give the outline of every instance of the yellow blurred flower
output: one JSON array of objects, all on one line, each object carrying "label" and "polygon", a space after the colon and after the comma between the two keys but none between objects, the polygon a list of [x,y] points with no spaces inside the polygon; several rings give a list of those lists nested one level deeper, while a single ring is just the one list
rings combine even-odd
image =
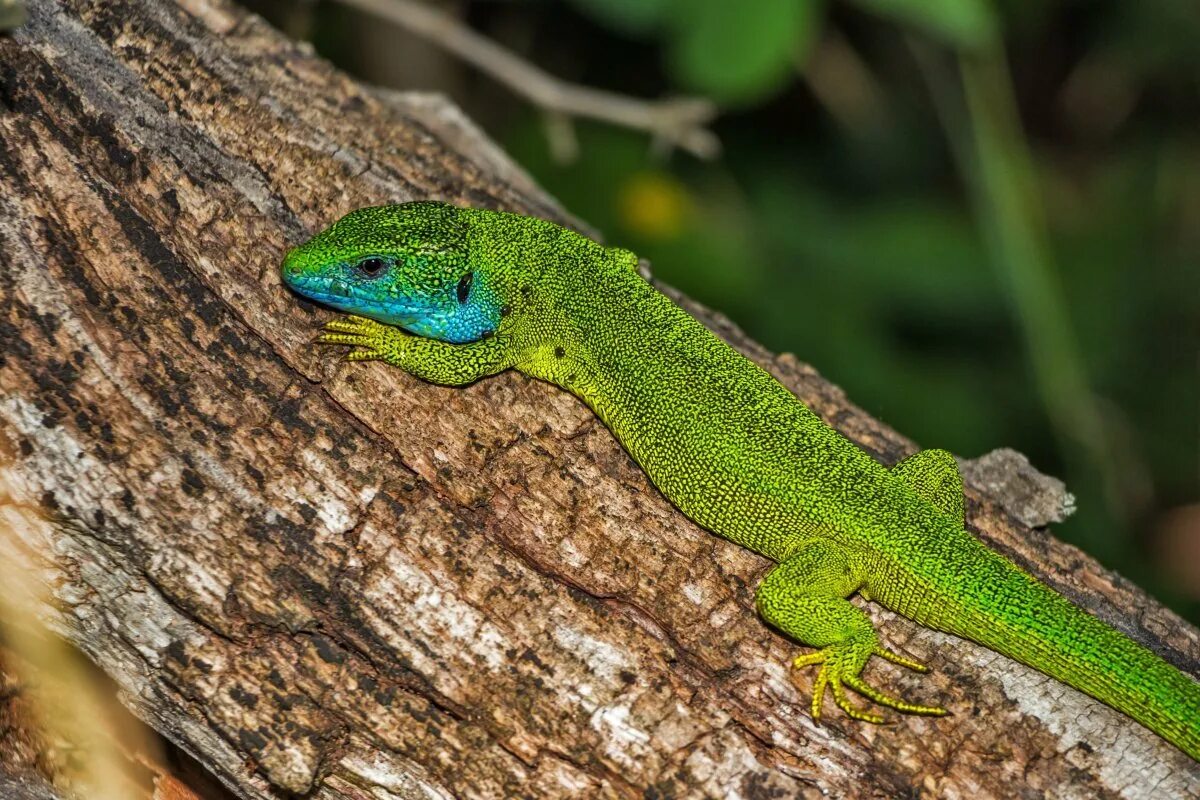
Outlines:
[{"label": "yellow blurred flower", "polygon": [[621,188],[617,198],[619,218],[623,226],[636,235],[649,239],[666,239],[678,237],[684,230],[686,216],[690,210],[690,202],[686,190],[680,182],[669,174],[660,172],[639,172],[630,177]]}]

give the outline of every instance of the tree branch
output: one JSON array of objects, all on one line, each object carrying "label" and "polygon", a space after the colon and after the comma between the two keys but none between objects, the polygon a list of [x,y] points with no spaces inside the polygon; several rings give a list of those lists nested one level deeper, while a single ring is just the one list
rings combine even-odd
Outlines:
[{"label": "tree branch", "polygon": [[[565,220],[563,212],[452,112],[393,93],[386,102],[232,5],[218,0],[35,0],[28,24],[0,42],[0,448],[0,475],[13,501],[40,506],[49,521],[0,553],[6,569],[33,571],[54,593],[42,616],[115,679],[132,710],[246,798],[510,797],[1011,795],[1015,788],[1097,797],[1186,796],[1200,792],[1200,776],[1188,758],[1118,713],[993,653],[867,606],[888,644],[934,666],[924,678],[873,664],[874,678],[906,696],[947,705],[955,716],[870,728],[834,715],[820,728],[807,715],[810,674],[793,687],[786,666],[798,648],[760,622],[752,590],[768,562],[693,526],[664,500],[584,405],[547,385],[508,373],[461,390],[429,386],[383,365],[347,366],[308,345],[328,311],[300,302],[278,283],[278,265],[284,250],[354,207],[426,197]],[[1194,673],[1200,640],[1192,627],[1077,551],[1017,521],[1041,522],[1062,504],[1061,491],[1015,460],[968,473],[969,519],[983,538],[1083,605]],[[914,448],[793,357],[767,353],[720,316],[679,300],[877,458],[891,464]]]}]

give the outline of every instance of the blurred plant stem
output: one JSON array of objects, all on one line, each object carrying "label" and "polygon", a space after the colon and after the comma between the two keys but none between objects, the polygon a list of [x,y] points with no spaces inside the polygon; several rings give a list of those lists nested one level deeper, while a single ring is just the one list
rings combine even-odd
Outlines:
[{"label": "blurred plant stem", "polygon": [[590,118],[650,133],[656,146],[678,147],[702,159],[713,159],[720,153],[720,141],[706,126],[716,116],[716,106],[709,100],[697,97],[669,97],[658,100],[645,100],[564,81],[546,72],[494,41],[476,32],[448,13],[413,0],[339,0],[342,4],[391,22],[449,52],[487,74],[545,112],[551,145],[561,157],[573,158],[578,152],[570,126],[571,118]]},{"label": "blurred plant stem", "polygon": [[798,73],[807,84],[817,100],[836,122],[850,134],[861,137],[870,132],[893,124],[886,94],[873,72],[857,51],[836,28],[831,25],[797,64]]},{"label": "blurred plant stem", "polygon": [[1028,145],[1023,135],[1003,47],[997,42],[957,54],[957,70],[961,80],[961,95],[947,66],[929,46],[909,38],[909,44],[928,83],[959,170],[969,190],[979,226],[991,255],[991,261],[1008,291],[1011,305],[1023,337],[1037,386],[1067,468],[1077,475],[1093,470],[1101,479],[1109,508],[1119,524],[1128,524],[1131,510],[1125,496],[1113,438],[1095,395],[1090,389],[1048,239],[1045,214]]},{"label": "blurred plant stem", "polygon": [[[37,510],[8,501],[6,488],[0,475],[0,562],[6,565],[4,580],[0,581],[0,635],[17,658],[8,666],[19,674],[23,684],[31,686],[40,727],[51,750],[50,760],[56,774],[46,776],[59,788],[90,800],[125,800],[147,796],[137,779],[132,775],[120,739],[134,736],[137,731],[113,730],[118,721],[110,705],[116,702],[103,696],[84,659],[63,640],[47,629],[38,617],[48,604],[43,585],[33,573],[49,552],[49,533]],[[134,751],[159,761],[156,745],[147,738],[136,741]],[[28,549],[35,542],[46,545],[47,549],[36,554]]]}]

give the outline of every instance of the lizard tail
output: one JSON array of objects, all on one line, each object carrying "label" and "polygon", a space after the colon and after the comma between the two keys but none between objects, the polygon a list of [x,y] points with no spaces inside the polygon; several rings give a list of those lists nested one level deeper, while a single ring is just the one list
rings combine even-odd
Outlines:
[{"label": "lizard tail", "polygon": [[1081,609],[995,553],[988,552],[989,592],[974,594],[965,611],[945,628],[1026,664],[1092,696],[1126,714],[1200,761],[1200,683],[1146,648]]}]

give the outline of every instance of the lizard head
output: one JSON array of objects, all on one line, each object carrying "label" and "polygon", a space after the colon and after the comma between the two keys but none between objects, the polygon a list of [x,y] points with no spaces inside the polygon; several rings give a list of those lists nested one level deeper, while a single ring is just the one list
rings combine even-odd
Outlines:
[{"label": "lizard head", "polygon": [[287,254],[281,268],[284,283],[300,295],[333,308],[397,326],[420,336],[456,343],[473,341],[497,330],[504,306],[488,271],[474,268],[468,253],[469,223],[456,207],[438,202],[416,202],[365,208],[353,211]]}]

